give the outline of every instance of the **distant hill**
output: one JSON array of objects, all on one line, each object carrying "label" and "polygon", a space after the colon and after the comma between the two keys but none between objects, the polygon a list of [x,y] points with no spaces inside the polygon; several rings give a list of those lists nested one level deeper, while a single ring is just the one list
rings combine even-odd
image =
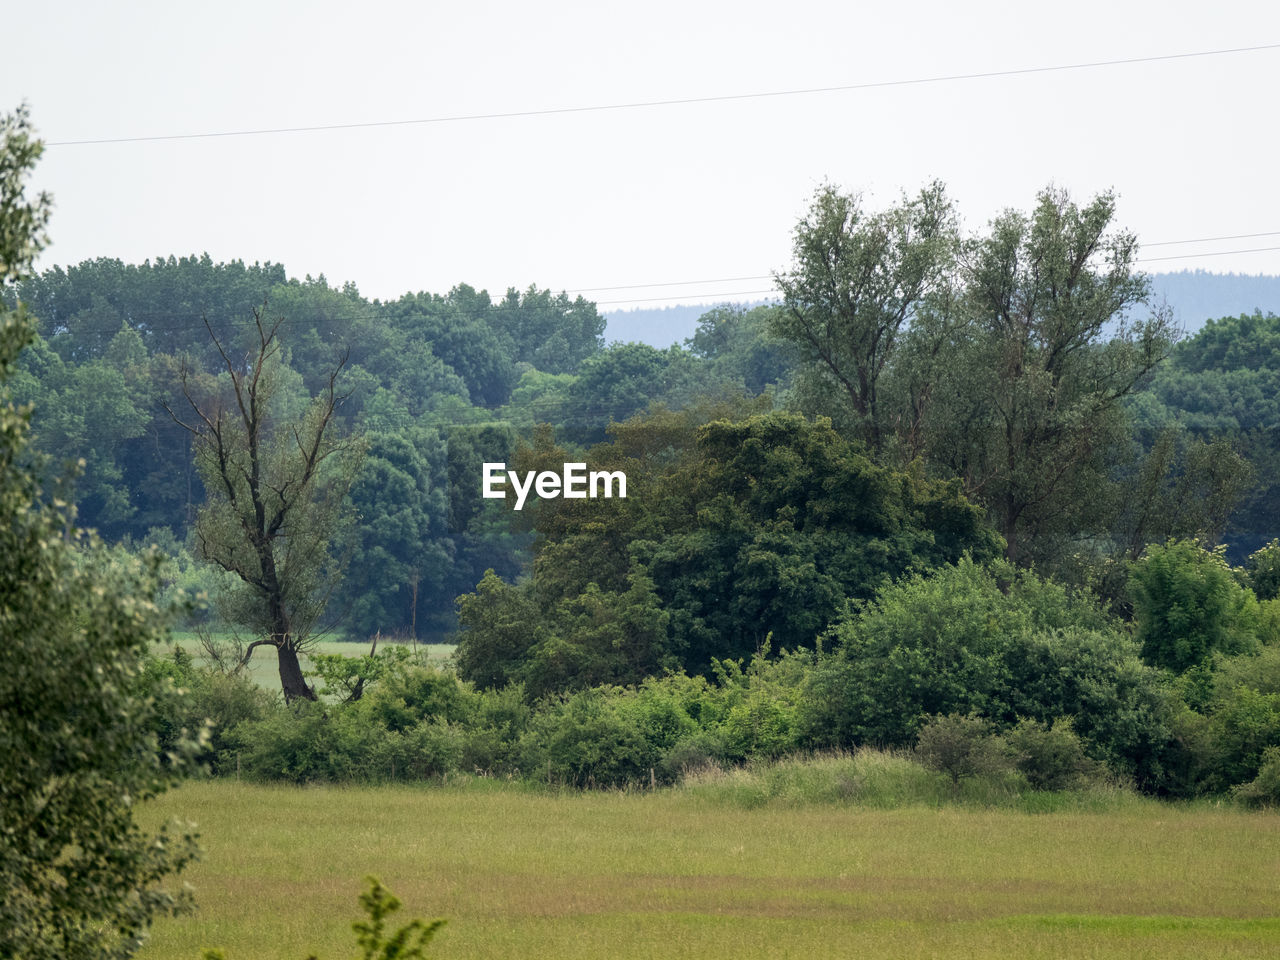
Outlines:
[{"label": "distant hill", "polygon": [[1280,314],[1280,276],[1232,274],[1217,274],[1197,270],[1151,275],[1153,294],[1165,299],[1173,309],[1175,321],[1190,333],[1199,330],[1207,320],[1253,313],[1256,309],[1264,313]]},{"label": "distant hill", "polygon": [[[1280,314],[1280,276],[1232,274],[1217,274],[1196,270],[1151,275],[1153,293],[1168,302],[1173,309],[1176,322],[1190,333],[1199,330],[1206,320],[1260,311]],[[604,312],[607,321],[606,340],[622,342],[639,341],[662,349],[692,337],[699,319],[712,305],[697,304]],[[753,306],[766,301],[756,300],[741,305]]]},{"label": "distant hill", "polygon": [[[660,308],[645,308],[607,312],[602,310],[607,322],[605,336],[607,342],[642,342],[661,349],[680,343],[693,336],[702,315],[713,309],[718,304],[695,304],[691,305],[677,305]],[[735,304],[748,308],[761,304],[765,300],[752,300]]]}]

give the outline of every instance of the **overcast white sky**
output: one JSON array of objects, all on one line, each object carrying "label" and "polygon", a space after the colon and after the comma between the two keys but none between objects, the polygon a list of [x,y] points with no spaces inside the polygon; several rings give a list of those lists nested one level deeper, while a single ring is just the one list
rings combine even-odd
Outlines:
[{"label": "overcast white sky", "polygon": [[[791,227],[822,180],[864,192],[875,207],[941,177],[973,230],[1006,206],[1027,208],[1048,182],[1067,187],[1078,200],[1112,186],[1120,196],[1118,222],[1152,243],[1275,231],[1275,236],[1144,249],[1149,257],[1280,246],[1276,111],[1280,49],[1007,77],[719,102],[314,132],[48,147],[36,180],[57,202],[43,267],[103,256],[134,262],[171,253],[282,262],[291,275],[320,274],[382,299],[466,282],[496,292],[529,285],[575,290],[765,275],[788,264]],[[1280,43],[1280,4],[1269,2],[1107,2],[695,3],[511,3],[27,2],[6,9],[0,110],[26,100],[46,142],[434,118],[767,92],[1167,55]],[[591,292],[604,310],[661,296],[674,301],[769,289],[767,279]],[[1280,249],[1253,253],[1148,262],[1146,268],[1280,273]]]}]

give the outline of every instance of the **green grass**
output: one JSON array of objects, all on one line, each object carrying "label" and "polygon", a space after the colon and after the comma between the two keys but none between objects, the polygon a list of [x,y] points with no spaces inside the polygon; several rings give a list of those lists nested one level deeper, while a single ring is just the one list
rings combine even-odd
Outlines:
[{"label": "green grass", "polygon": [[[255,648],[249,664],[248,675],[261,687],[278,692],[280,685],[276,649],[266,646]],[[342,654],[352,656],[362,656],[368,653],[370,644],[320,640],[315,642],[309,647],[309,651],[324,654]],[[190,654],[198,665],[207,666],[209,661],[195,632],[173,631],[172,640]],[[431,662],[442,665],[452,656],[455,646],[451,644],[426,644],[421,642],[417,644],[418,651],[424,651]],[[379,647],[393,646],[411,646],[406,642],[383,639],[379,641]],[[302,669],[308,672],[311,668],[309,657],[304,653],[300,658]]]},{"label": "green grass", "polygon": [[1036,791],[1017,773],[963,779],[957,786],[944,774],[926,769],[908,753],[863,749],[853,753],[827,753],[760,762],[727,770],[712,767],[692,771],[685,776],[683,789],[694,796],[747,808],[768,805],[794,805],[820,803],[841,803],[881,809],[892,809],[910,806],[971,806],[1008,809],[1031,813],[1079,811],[1113,812],[1146,803],[1129,789],[1106,783],[1095,783],[1078,790],[1060,792]]},{"label": "green grass", "polygon": [[489,781],[466,781],[441,787],[293,788],[195,781],[147,805],[148,822],[175,815],[199,821],[206,856],[186,877],[196,888],[198,915],[159,922],[142,960],[198,957],[201,946],[223,946],[230,960],[350,956],[362,875],[375,873],[406,903],[401,916],[447,917],[431,955],[442,958],[829,958],[1140,958],[1273,957],[1280,951],[1280,815],[1206,806],[1175,806],[1118,794],[1089,808],[1036,813],[969,805],[914,805],[891,810],[850,803],[789,802],[782,795],[745,805],[697,778],[686,787],[652,793],[553,793]]}]

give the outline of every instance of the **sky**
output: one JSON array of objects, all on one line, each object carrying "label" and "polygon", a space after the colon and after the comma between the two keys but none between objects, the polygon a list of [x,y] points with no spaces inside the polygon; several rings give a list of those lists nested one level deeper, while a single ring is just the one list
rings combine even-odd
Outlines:
[{"label": "sky", "polygon": [[[860,192],[868,208],[886,207],[935,178],[945,182],[968,230],[976,232],[1005,208],[1029,209],[1046,185],[1064,188],[1080,203],[1109,188],[1118,194],[1117,225],[1138,234],[1146,269],[1280,274],[1280,189],[1276,178],[1279,48],[1065,70],[1040,68],[1280,45],[1280,5],[1267,2],[951,2],[515,3],[27,2],[6,10],[6,52],[0,60],[0,111],[25,101],[47,147],[32,184],[54,195],[55,208],[41,269],[105,256],[131,262],[176,254],[283,263],[291,276],[319,275],[382,299],[467,284],[496,293],[531,285],[584,294],[606,309],[763,297],[790,260],[791,231],[820,183]],[[393,124],[295,132],[90,143],[86,141],[360,124]],[[892,85],[885,83],[1028,70],[1037,72]],[[870,84],[860,88],[771,96],[750,95]],[[684,103],[554,112],[658,101]]]}]

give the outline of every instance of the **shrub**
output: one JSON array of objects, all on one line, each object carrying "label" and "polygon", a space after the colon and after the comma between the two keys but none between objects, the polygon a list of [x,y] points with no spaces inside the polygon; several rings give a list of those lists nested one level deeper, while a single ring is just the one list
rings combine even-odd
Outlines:
[{"label": "shrub", "polygon": [[1250,805],[1264,805],[1269,806],[1280,805],[1280,745],[1268,748],[1263,754],[1257,777],[1249,783],[1234,787],[1233,792],[1236,798]]},{"label": "shrub", "polygon": [[1258,599],[1263,601],[1280,599],[1280,539],[1274,539],[1265,546],[1248,557],[1245,566],[1250,585]]},{"label": "shrub", "polygon": [[1263,616],[1253,592],[1239,584],[1225,560],[1225,547],[1207,550],[1195,541],[1170,541],[1164,545],[1153,545],[1133,567],[1129,587],[1133,597],[1136,637],[1142,648],[1142,656],[1148,663],[1180,673],[1220,652],[1230,655],[1257,651]]},{"label": "shrub", "polygon": [[964,559],[959,564],[897,582],[868,604],[856,608],[828,635],[838,646],[807,676],[799,717],[807,744],[825,747],[910,746],[925,716],[972,713],[1006,730],[1023,717],[1046,723],[1069,716],[1090,754],[1148,786],[1158,786],[1163,773],[1160,759],[1169,739],[1167,696],[1161,688],[1159,675],[1140,661],[1137,647],[1087,594],[1076,593],[1000,562],[987,569]]},{"label": "shrub", "polygon": [[615,787],[648,781],[650,769],[656,769],[660,756],[657,748],[618,706],[621,690],[611,687],[594,687],[569,695],[544,701],[521,741],[521,768],[528,777],[541,778],[544,772],[549,781],[581,787]]},{"label": "shrub", "polygon": [[972,715],[952,714],[930,718],[921,728],[915,751],[916,756],[926,767],[949,775],[954,788],[958,786],[962,779],[1006,771],[1013,767],[1008,752],[989,721]]},{"label": "shrub", "polygon": [[1050,725],[1033,721],[1023,721],[1006,734],[1005,741],[1017,768],[1036,790],[1063,790],[1079,785],[1096,769],[1096,765],[1088,759],[1069,718],[1063,718]]}]

